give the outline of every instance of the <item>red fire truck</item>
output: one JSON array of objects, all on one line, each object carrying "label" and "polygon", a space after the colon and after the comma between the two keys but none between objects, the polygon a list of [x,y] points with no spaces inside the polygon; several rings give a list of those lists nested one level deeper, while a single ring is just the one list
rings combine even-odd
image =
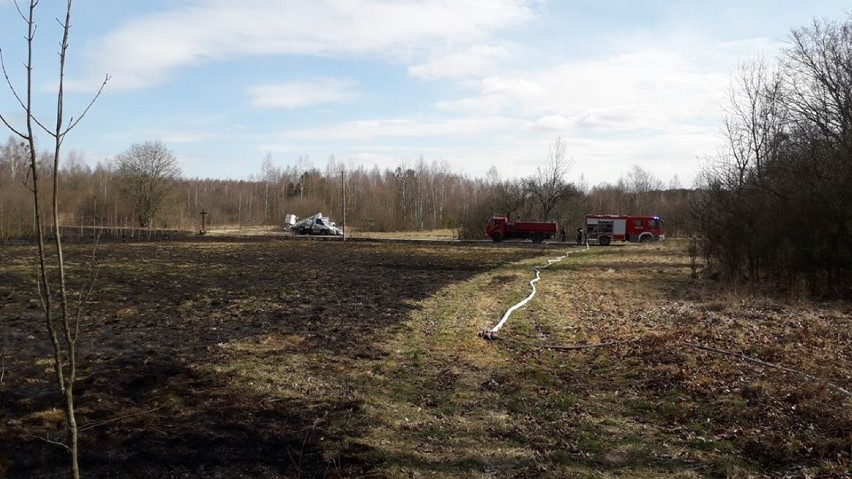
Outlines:
[{"label": "red fire truck", "polygon": [[596,241],[603,246],[607,246],[613,241],[646,242],[666,239],[662,227],[663,220],[658,216],[603,215],[585,215],[585,235],[588,240]]},{"label": "red fire truck", "polygon": [[556,222],[523,221],[519,219],[514,222],[504,216],[495,216],[490,219],[486,227],[486,234],[495,242],[513,238],[528,239],[535,243],[539,243],[556,235],[559,230]]}]

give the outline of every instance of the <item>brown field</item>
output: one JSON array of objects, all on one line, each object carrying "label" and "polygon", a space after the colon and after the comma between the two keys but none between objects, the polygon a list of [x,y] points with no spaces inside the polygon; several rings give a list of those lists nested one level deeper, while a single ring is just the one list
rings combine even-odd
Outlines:
[{"label": "brown field", "polygon": [[[350,227],[345,230],[346,237],[356,239],[392,239],[415,240],[453,240],[456,236],[455,230],[448,229],[416,231],[382,232],[363,231]],[[219,236],[230,237],[242,235],[247,236],[287,236],[294,234],[290,231],[280,226],[254,226],[250,227],[230,226],[218,226],[207,230],[206,235],[211,236]]]},{"label": "brown field", "polygon": [[[535,247],[519,243],[470,245],[281,240],[229,241],[225,238],[204,238],[199,241],[101,244],[97,255],[101,268],[81,339],[81,376],[77,385],[84,476],[158,478],[429,477],[848,477],[852,450],[852,400],[836,388],[852,389],[852,309],[848,305],[774,300],[718,291],[714,284],[690,278],[689,260],[681,244],[630,245],[584,250],[563,245]],[[41,439],[62,440],[60,399],[52,386],[50,354],[35,295],[33,247],[4,246],[0,252],[0,477],[62,477],[66,458],[61,449]],[[480,339],[476,333],[493,325],[507,308],[526,295],[532,267],[567,251],[573,254],[543,271],[538,296],[512,317],[493,343]],[[75,288],[82,287],[89,247],[69,244],[67,251]],[[707,346],[788,367],[785,371],[689,345]],[[546,346],[575,346],[614,342],[610,346],[564,350]]]}]

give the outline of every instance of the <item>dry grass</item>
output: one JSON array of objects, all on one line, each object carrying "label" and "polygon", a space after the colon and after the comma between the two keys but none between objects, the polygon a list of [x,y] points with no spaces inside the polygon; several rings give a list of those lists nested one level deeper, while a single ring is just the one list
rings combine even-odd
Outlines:
[{"label": "dry grass", "polygon": [[[107,454],[156,477],[484,477],[848,477],[852,442],[852,402],[827,386],[827,382],[852,388],[852,307],[783,300],[720,292],[714,284],[692,278],[688,255],[680,243],[602,247],[576,253],[543,271],[538,296],[511,318],[494,343],[480,339],[476,332],[493,326],[507,308],[527,295],[531,268],[569,249],[352,242],[275,241],[268,243],[202,243],[104,246],[104,269],[90,335],[100,335],[87,350],[81,420],[96,424],[129,413],[141,414],[88,431],[87,444],[100,444]],[[8,396],[0,426],[18,417],[37,429],[37,418],[52,418],[42,384],[23,381],[20,374],[46,375],[38,354],[31,354],[29,365],[14,363],[3,390]],[[12,345],[32,344],[28,304],[9,281],[1,298],[13,318]],[[703,344],[807,372],[821,381],[686,347],[685,343]],[[18,443],[0,440],[0,471],[19,471]],[[19,282],[29,271],[19,260],[0,253],[0,275]],[[622,342],[608,347],[559,352],[544,346],[603,343]]]},{"label": "dry grass", "polygon": [[397,239],[420,240],[451,240],[455,239],[455,231],[451,229],[440,229],[438,230],[410,231],[390,232],[374,232],[353,230],[347,232],[347,237],[359,238],[382,239]]},{"label": "dry grass", "polygon": [[[780,363],[849,387],[852,345],[850,310],[844,305],[791,305],[776,300],[722,295],[711,286],[689,280],[689,262],[677,242],[665,245],[600,248],[572,256],[544,271],[537,298],[511,318],[495,345],[478,339],[473,332],[491,326],[509,306],[526,295],[527,267],[542,259],[512,265],[449,287],[422,303],[409,322],[410,329],[385,345],[391,359],[376,365],[364,386],[371,413],[368,443],[389,458],[382,471],[391,477],[435,474],[442,477],[742,477],[813,476],[842,477],[849,472],[851,402],[817,381],[682,346],[683,342],[700,343]],[[545,345],[611,342],[633,341],[609,348],[562,352],[540,348]]]},{"label": "dry grass", "polygon": [[211,236],[233,236],[238,235],[253,236],[284,235],[287,231],[281,226],[251,226],[229,225],[222,225],[220,226],[211,227],[206,230],[206,235]]},{"label": "dry grass", "polygon": [[[447,229],[416,231],[380,232],[360,231],[354,228],[346,228],[346,238],[380,239],[425,240],[433,240],[446,241],[455,239],[455,230]],[[253,236],[287,236],[293,233],[281,226],[254,226],[222,225],[213,227],[207,229],[206,235],[216,237]]]}]

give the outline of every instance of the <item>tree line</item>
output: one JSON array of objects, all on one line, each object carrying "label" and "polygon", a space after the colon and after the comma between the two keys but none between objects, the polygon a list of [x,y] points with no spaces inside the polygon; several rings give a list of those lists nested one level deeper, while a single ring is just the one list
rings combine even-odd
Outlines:
[{"label": "tree line", "polygon": [[704,257],[726,282],[765,285],[775,289],[817,296],[852,296],[852,160],[852,17],[851,13],[844,22],[815,21],[808,26],[793,30],[786,46],[774,60],[757,59],[743,64],[735,77],[724,127],[727,144],[704,168],[694,211]]},{"label": "tree line", "polygon": [[[322,170],[303,157],[294,165],[276,166],[270,154],[261,161],[260,171],[247,180],[183,178],[174,155],[162,142],[151,141],[133,145],[111,160],[103,160],[90,168],[79,153],[69,152],[60,167],[59,181],[62,194],[60,224],[70,227],[97,227],[121,233],[133,229],[157,228],[199,231],[202,211],[211,227],[247,228],[263,225],[282,225],[286,213],[304,217],[319,211],[341,223],[344,200],[347,208],[347,227],[363,231],[389,231],[455,229],[460,238],[483,239],[485,222],[492,215],[520,216],[531,219],[560,221],[570,230],[581,225],[585,213],[661,214],[668,221],[669,229],[685,235],[689,190],[667,186],[648,171],[636,166],[616,183],[592,187],[568,181],[571,165],[565,142],[559,138],[548,148],[543,165],[530,177],[501,180],[495,167],[483,179],[452,172],[445,161],[419,159],[415,162],[388,169],[349,167],[331,156]],[[12,138],[0,150],[0,239],[31,236],[35,228],[23,146]],[[38,162],[45,175],[51,174],[49,163]]]}]

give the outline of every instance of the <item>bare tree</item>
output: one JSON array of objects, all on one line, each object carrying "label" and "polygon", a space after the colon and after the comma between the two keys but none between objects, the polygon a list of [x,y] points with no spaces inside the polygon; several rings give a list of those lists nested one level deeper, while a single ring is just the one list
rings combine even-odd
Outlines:
[{"label": "bare tree", "polygon": [[618,185],[626,195],[628,202],[626,211],[623,213],[632,214],[649,214],[648,208],[652,202],[651,193],[659,191],[663,189],[663,183],[654,174],[635,163],[626,176],[621,178]]},{"label": "bare tree", "polygon": [[26,152],[24,147],[26,143],[16,141],[14,137],[10,136],[7,144],[0,149],[0,179],[7,177],[13,182],[23,183],[28,168]]},{"label": "bare tree", "polygon": [[814,21],[809,27],[794,30],[782,64],[788,73],[785,99],[792,112],[824,139],[847,149],[852,148],[852,67],[852,12],[844,23]]},{"label": "bare tree", "polygon": [[794,30],[774,70],[757,61],[740,68],[725,125],[728,143],[716,160],[708,164],[702,175],[702,193],[696,204],[705,257],[722,267],[722,273],[732,282],[744,280],[762,284],[771,282],[781,289],[792,290],[806,286],[815,295],[849,295],[852,273],[852,169],[849,159],[852,155],[852,18],[851,14],[845,22],[815,21],[807,27]]},{"label": "bare tree", "polygon": [[499,207],[498,212],[510,217],[527,202],[529,195],[529,191],[523,180],[517,179],[506,180],[495,185],[496,189],[496,201]]},{"label": "bare tree", "polygon": [[181,175],[181,171],[174,153],[159,141],[150,141],[135,144],[115,158],[118,172],[123,181],[123,187],[131,202],[140,227],[145,227],[149,226],[156,213],[160,211],[165,204],[177,180]]},{"label": "bare tree", "polygon": [[[13,126],[6,117],[0,115],[3,124],[25,143],[30,173],[30,187],[33,197],[38,246],[38,292],[44,314],[45,324],[53,349],[53,366],[57,385],[64,398],[65,423],[68,435],[67,442],[59,443],[70,452],[70,475],[76,479],[80,477],[78,457],[78,429],[76,421],[73,390],[77,375],[77,344],[81,315],[88,293],[81,290],[74,312],[70,303],[65,271],[61,231],[59,223],[59,163],[62,144],[68,133],[81,121],[100,94],[110,78],[107,74],[97,93],[77,118],[72,118],[66,122],[64,118],[64,78],[66,54],[68,47],[72,0],[67,0],[64,19],[59,21],[62,31],[59,55],[59,76],[56,99],[56,115],[54,127],[49,127],[47,123],[34,116],[33,88],[34,84],[33,71],[34,40],[36,31],[35,11],[39,0],[30,0],[28,8],[22,10],[16,2],[16,7],[27,28],[26,41],[25,92],[19,92],[11,81],[0,50],[0,65],[10,90],[26,117],[25,127],[21,128]],[[53,140],[52,173],[51,218],[54,233],[55,259],[48,259],[47,248],[42,218],[43,213],[40,201],[40,172],[35,144],[35,131],[39,127]],[[58,286],[58,291],[54,291],[53,286]]]},{"label": "bare tree", "polygon": [[575,192],[575,188],[571,184],[566,182],[565,177],[572,166],[573,160],[567,155],[567,145],[561,138],[557,138],[549,147],[547,155],[547,163],[544,168],[539,167],[535,175],[527,180],[527,186],[531,197],[535,199],[540,207],[541,219],[549,219],[559,203]]},{"label": "bare tree", "polygon": [[763,59],[759,59],[741,64],[730,93],[728,116],[724,121],[725,135],[736,172],[737,188],[743,188],[747,180],[746,173],[751,170],[754,174],[753,182],[759,182],[765,164],[777,154],[779,136],[786,120],[784,105],[779,99],[781,94],[782,78],[778,71],[771,71]]}]

